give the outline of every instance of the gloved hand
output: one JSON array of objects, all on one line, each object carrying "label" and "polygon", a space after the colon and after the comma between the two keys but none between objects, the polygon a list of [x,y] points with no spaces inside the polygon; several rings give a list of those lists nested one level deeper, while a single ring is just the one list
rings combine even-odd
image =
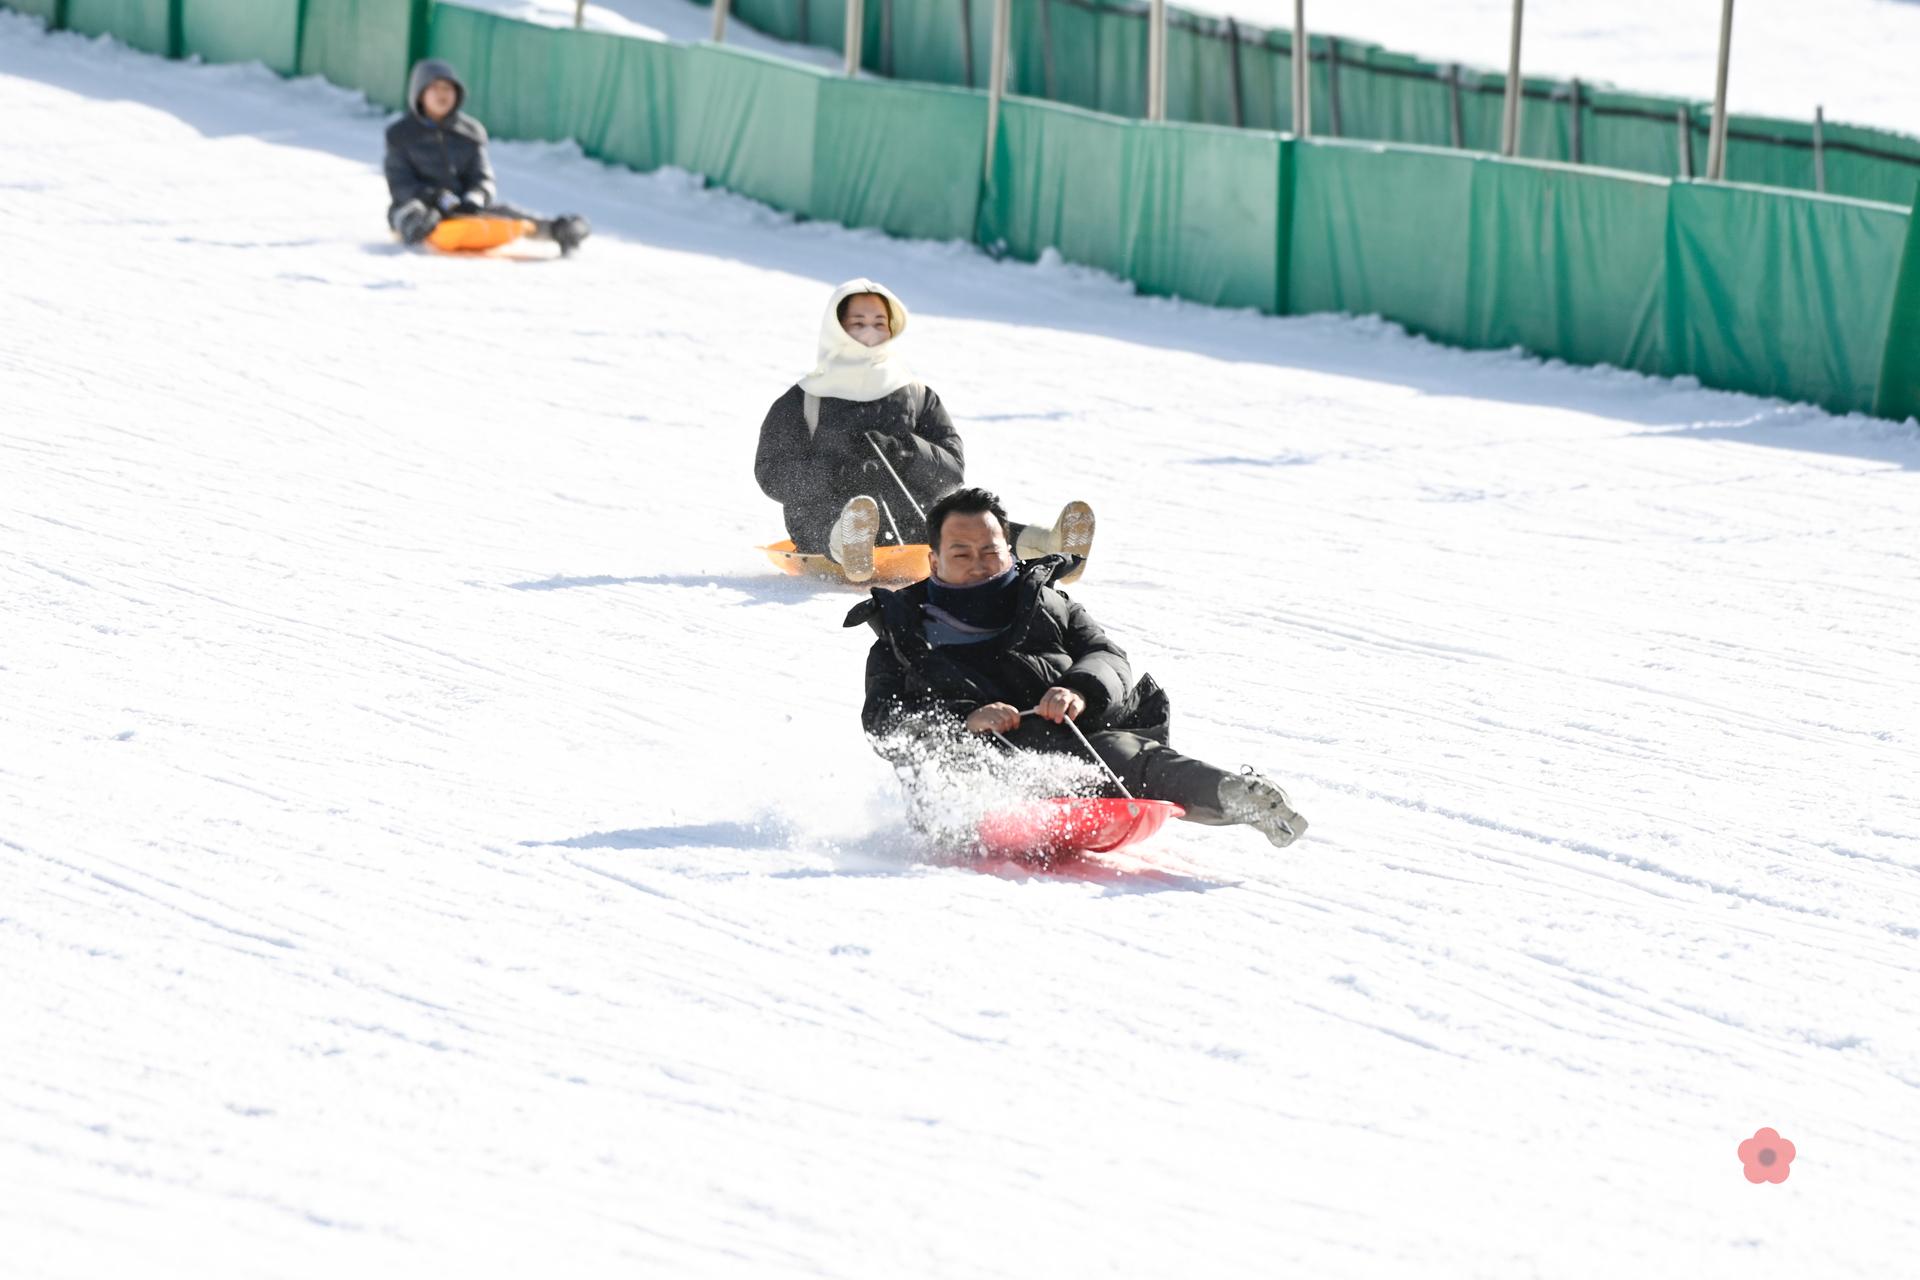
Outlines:
[{"label": "gloved hand", "polygon": [[912,460],[917,455],[917,448],[914,437],[909,429],[898,434],[870,431],[866,433],[868,440],[877,447],[896,465]]},{"label": "gloved hand", "polygon": [[434,203],[440,213],[444,215],[452,214],[459,209],[461,201],[459,196],[452,192],[444,189],[435,193]]},{"label": "gloved hand", "polygon": [[457,207],[462,214],[477,214],[485,210],[488,206],[489,201],[485,190],[476,189],[466,193],[459,200]]},{"label": "gloved hand", "polygon": [[409,201],[396,214],[394,226],[401,236],[404,243],[411,246],[420,244],[428,237],[441,220],[440,213],[417,201]]}]

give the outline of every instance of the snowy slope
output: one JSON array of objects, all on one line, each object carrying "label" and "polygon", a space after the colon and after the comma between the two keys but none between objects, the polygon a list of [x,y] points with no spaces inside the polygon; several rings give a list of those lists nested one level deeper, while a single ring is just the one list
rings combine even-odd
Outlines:
[{"label": "snowy slope", "polygon": [[[479,9],[543,25],[572,27],[577,15],[585,28],[650,39],[689,43],[710,40],[712,33],[712,9],[682,0],[603,0],[578,9],[573,0],[446,0],[466,8]],[[742,23],[730,23],[725,42],[734,46],[833,68],[843,67],[844,59],[833,50],[778,40]]]},{"label": "snowy slope", "polygon": [[[1914,50],[1920,47],[1920,1],[1900,0],[1737,0],[1728,98],[1733,112],[1808,120],[1824,104],[1827,120],[1920,133],[1920,83],[1913,71]],[[1524,7],[1523,64],[1529,75],[1578,78],[1630,90],[1710,101],[1713,94],[1721,4],[1713,0],[1531,0]],[[1513,0],[1373,0],[1335,4],[1309,0],[1306,9],[1310,31],[1377,43],[1398,52],[1495,71],[1505,71]],[[711,34],[711,10],[681,0],[597,0],[586,9],[590,26],[700,41]],[[1293,0],[1180,0],[1179,8],[1231,16],[1254,26],[1291,29]],[[572,25],[574,0],[452,0],[543,22]],[[839,66],[837,54],[769,39],[736,22],[727,40],[829,66]]]},{"label": "snowy slope", "polygon": [[[555,147],[500,146],[496,160],[513,198],[591,213],[602,232],[573,263],[465,262],[399,253],[382,233],[378,112],[319,82],[163,62],[0,17],[0,1230],[10,1277],[667,1276],[1893,1276],[1920,1246],[1920,835],[1916,429],[1622,375],[1435,348],[1372,320],[1264,318],[1137,298],[1106,277],[792,221],[673,173],[638,177]],[[888,281],[915,307],[914,359],[964,425],[973,474],[1029,514],[1083,495],[1103,520],[1082,599],[1172,691],[1184,748],[1288,780],[1314,831],[1284,854],[1245,831],[1169,830],[1150,865],[1029,878],[929,863],[902,828],[892,780],[856,731],[862,637],[838,626],[857,594],[779,579],[752,548],[780,525],[748,474],[759,416],[809,360],[818,307],[832,283],[860,272]],[[1749,1186],[1734,1148],[1763,1124],[1799,1145],[1788,1184]]]}]

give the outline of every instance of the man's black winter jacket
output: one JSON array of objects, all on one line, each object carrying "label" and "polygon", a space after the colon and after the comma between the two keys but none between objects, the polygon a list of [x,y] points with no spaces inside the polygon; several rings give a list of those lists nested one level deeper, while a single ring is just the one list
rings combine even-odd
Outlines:
[{"label": "man's black winter jacket", "polygon": [[[930,646],[924,636],[925,581],[896,591],[878,587],[846,616],[845,626],[869,625],[878,637],[867,657],[862,723],[869,734],[878,736],[929,717],[963,719],[980,706],[1001,701],[1023,711],[1034,706],[1048,688],[1057,685],[1083,695],[1088,706],[1077,722],[1083,731],[1127,730],[1165,743],[1170,715],[1169,701],[1149,675],[1135,685],[1128,658],[1084,608],[1050,584],[1080,560],[1076,557],[1049,555],[1021,564],[1013,623],[1001,637],[976,645]],[[1011,742],[1048,749],[1067,749],[1054,742],[1022,741],[1028,737],[1048,736],[1055,727],[1035,718],[1025,721]]]}]

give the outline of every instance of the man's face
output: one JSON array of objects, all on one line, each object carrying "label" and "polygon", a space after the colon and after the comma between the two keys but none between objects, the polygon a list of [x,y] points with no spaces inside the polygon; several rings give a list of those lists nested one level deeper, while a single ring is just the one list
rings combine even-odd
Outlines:
[{"label": "man's face", "polygon": [[451,81],[439,79],[430,83],[422,92],[420,101],[423,113],[430,119],[437,122],[443,119],[455,109],[459,100],[459,90]]},{"label": "man's face", "polygon": [[852,337],[863,345],[873,347],[888,341],[891,336],[889,313],[884,299],[874,294],[860,294],[849,299],[842,322],[843,329]]},{"label": "man's face", "polygon": [[939,534],[939,545],[931,549],[930,560],[934,576],[944,583],[956,586],[972,585],[998,576],[1013,565],[1013,556],[999,522],[991,513],[956,513],[946,516]]}]

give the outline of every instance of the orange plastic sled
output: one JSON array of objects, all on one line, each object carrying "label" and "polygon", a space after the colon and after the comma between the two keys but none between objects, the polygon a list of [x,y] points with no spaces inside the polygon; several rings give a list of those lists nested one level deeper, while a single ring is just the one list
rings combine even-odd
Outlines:
[{"label": "orange plastic sled", "polygon": [[524,218],[483,217],[459,217],[443,219],[428,236],[427,241],[432,247],[443,252],[460,253],[484,252],[516,241],[530,234],[536,229],[534,224]]},{"label": "orange plastic sled", "polygon": [[[923,543],[874,547],[874,580],[912,582],[930,576],[929,547]],[[814,576],[846,581],[840,566],[824,553],[799,553],[791,539],[760,547],[774,565],[791,576]]]}]

